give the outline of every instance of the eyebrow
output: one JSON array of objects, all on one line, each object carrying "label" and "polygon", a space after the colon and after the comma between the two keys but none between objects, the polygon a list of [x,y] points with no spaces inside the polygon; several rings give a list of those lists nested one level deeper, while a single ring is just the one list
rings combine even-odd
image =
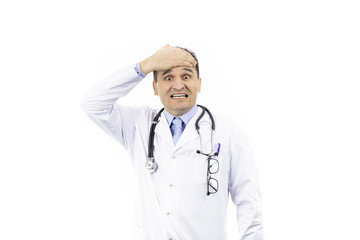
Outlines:
[{"label": "eyebrow", "polygon": [[194,72],[190,69],[188,68],[184,68],[181,70],[187,71],[192,73]]},{"label": "eyebrow", "polygon": [[173,70],[171,69],[164,71],[164,74],[163,72],[162,76],[166,75],[166,74],[171,72]]},{"label": "eyebrow", "polygon": [[[164,71],[165,72],[161,75],[163,76],[173,71],[171,70],[173,69],[171,69]],[[193,73],[194,72],[190,69],[188,68],[184,68],[181,70],[186,71]]]}]

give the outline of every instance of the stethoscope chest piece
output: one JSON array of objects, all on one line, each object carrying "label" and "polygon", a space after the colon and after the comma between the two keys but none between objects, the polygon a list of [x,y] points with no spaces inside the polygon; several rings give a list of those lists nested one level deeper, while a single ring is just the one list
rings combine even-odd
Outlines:
[{"label": "stethoscope chest piece", "polygon": [[156,171],[158,168],[158,166],[154,159],[155,158],[148,158],[146,163],[145,165],[146,169],[148,169],[151,174],[155,172],[156,172]]}]

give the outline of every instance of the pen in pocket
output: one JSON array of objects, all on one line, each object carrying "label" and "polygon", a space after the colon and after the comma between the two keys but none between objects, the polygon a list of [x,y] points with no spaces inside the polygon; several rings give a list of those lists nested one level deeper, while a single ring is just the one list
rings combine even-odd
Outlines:
[{"label": "pen in pocket", "polygon": [[218,143],[218,148],[216,154],[216,156],[219,156],[221,145],[222,144]]}]

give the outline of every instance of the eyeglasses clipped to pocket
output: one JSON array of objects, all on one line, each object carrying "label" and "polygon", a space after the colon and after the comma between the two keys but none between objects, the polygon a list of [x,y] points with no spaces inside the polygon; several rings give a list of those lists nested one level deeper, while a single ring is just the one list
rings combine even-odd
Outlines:
[{"label": "eyeglasses clipped to pocket", "polygon": [[204,191],[207,195],[214,194],[218,191],[219,184],[217,178],[216,180],[216,175],[219,171],[219,162],[216,155],[212,154],[205,155],[203,154],[196,157],[195,158],[193,164],[193,178],[195,183],[203,185],[204,189]]}]

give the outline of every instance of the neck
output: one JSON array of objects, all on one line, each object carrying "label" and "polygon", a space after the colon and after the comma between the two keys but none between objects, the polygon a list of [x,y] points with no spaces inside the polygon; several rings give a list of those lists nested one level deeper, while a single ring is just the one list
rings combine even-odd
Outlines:
[{"label": "neck", "polygon": [[166,107],[165,108],[166,111],[172,115],[176,117],[180,117],[189,112],[195,105],[191,107],[186,109],[179,110],[169,109]]}]

